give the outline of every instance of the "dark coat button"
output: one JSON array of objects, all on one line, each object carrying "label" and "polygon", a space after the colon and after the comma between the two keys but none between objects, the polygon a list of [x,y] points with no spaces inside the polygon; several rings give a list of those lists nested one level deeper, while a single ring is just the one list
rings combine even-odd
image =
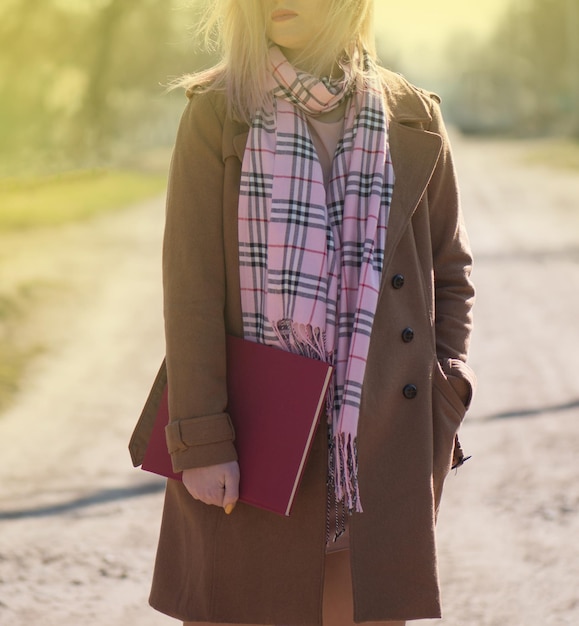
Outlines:
[{"label": "dark coat button", "polygon": [[403,394],[405,398],[410,400],[416,398],[418,391],[417,386],[413,384],[409,384],[405,386],[403,390]]},{"label": "dark coat button", "polygon": [[409,343],[413,341],[415,334],[413,329],[409,327],[405,329],[404,329],[402,333],[402,338],[405,343]]},{"label": "dark coat button", "polygon": [[396,289],[400,289],[404,286],[405,280],[404,276],[401,274],[396,274],[392,279],[392,286]]}]

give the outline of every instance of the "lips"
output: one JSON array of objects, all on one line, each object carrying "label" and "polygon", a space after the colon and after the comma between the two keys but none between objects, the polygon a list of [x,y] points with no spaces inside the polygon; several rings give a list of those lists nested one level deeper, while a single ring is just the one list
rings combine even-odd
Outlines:
[{"label": "lips", "polygon": [[271,20],[275,22],[285,21],[293,18],[297,16],[297,13],[286,9],[277,9],[271,13]]}]

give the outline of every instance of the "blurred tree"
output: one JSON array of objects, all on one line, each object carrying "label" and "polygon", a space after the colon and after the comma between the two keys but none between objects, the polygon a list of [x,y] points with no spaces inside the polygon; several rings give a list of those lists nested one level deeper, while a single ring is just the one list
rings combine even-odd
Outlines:
[{"label": "blurred tree", "polygon": [[0,4],[0,39],[3,45],[0,60],[0,166],[4,172],[18,173],[23,170],[56,169],[98,164],[130,151],[130,142],[150,144],[171,141],[173,130],[178,118],[172,109],[181,108],[183,103],[177,96],[164,96],[164,86],[174,77],[209,63],[209,59],[197,53],[188,32],[195,15],[191,6],[182,6],[182,0],[3,0]]},{"label": "blurred tree", "polygon": [[[67,15],[62,13],[59,8],[41,0],[9,0],[3,6],[0,15],[0,38],[3,43],[0,59],[0,118],[2,143],[0,148],[4,154],[15,155],[34,145],[49,143],[55,121],[50,100],[52,87],[57,79],[56,74],[62,70],[67,55],[65,41],[69,41],[74,45],[74,29]],[[53,36],[56,30],[58,37]]]},{"label": "blurred tree", "polygon": [[501,21],[490,39],[482,44],[462,41],[463,54],[451,100],[452,112],[458,124],[468,130],[510,132],[527,135],[554,133],[572,135],[578,132],[579,84],[579,0],[511,0]]},{"label": "blurred tree", "polygon": [[117,37],[122,20],[134,5],[122,0],[111,0],[100,11],[94,22],[93,32],[89,35],[89,40],[94,42],[91,58],[85,67],[86,85],[78,114],[77,130],[81,128],[88,130],[80,136],[84,141],[82,147],[95,149],[102,148],[110,133],[110,115],[108,98],[109,84],[109,70],[117,42]]}]

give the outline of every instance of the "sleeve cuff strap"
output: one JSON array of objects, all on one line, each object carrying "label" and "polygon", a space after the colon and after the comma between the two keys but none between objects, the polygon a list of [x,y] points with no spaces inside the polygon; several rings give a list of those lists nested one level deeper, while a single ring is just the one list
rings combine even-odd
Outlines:
[{"label": "sleeve cuff strap", "polygon": [[191,447],[183,451],[176,452],[171,455],[172,467],[175,472],[179,472],[186,469],[211,466],[238,460],[237,452],[232,441],[226,441],[212,444]]},{"label": "sleeve cuff strap", "polygon": [[194,447],[235,441],[234,429],[228,413],[222,413],[209,416],[179,420],[170,423],[165,430],[168,450],[170,454],[181,452]]}]

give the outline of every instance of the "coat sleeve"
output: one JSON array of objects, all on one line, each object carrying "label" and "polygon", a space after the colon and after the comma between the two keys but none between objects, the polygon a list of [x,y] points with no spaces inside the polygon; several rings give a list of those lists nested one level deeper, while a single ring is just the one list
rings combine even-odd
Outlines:
[{"label": "coat sleeve", "polygon": [[181,119],[170,169],[163,250],[163,279],[167,374],[168,378],[170,422],[165,431],[174,471],[237,460],[232,423],[227,412],[225,333],[225,276],[222,199],[224,166],[222,156],[222,132],[223,108],[213,95],[206,93],[192,96]]},{"label": "coat sleeve", "polygon": [[443,123],[438,101],[433,100],[431,109],[432,121],[429,130],[440,135],[444,141],[441,154],[428,188],[428,198],[431,220],[431,237],[433,249],[435,300],[436,348],[441,367],[465,403],[469,405],[475,385],[474,373],[466,364],[472,326],[472,307],[474,303],[474,289],[471,280],[472,256],[460,204],[458,187],[447,133]]}]

